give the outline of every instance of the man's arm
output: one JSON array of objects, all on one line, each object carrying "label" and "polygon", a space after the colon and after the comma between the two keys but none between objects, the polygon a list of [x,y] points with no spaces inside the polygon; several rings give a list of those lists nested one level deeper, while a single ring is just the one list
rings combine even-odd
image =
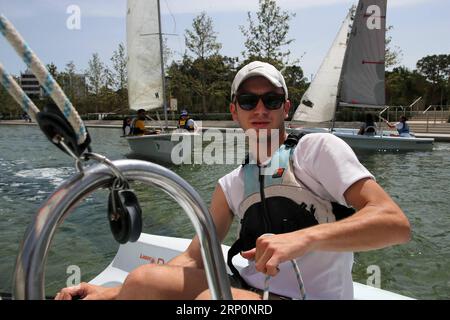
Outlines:
[{"label": "man's arm", "polygon": [[396,128],[396,125],[394,124],[392,124],[386,120],[383,121],[387,124],[387,125],[389,128],[394,129]]},{"label": "man's arm", "polygon": [[383,248],[388,246],[405,243],[410,240],[411,232],[409,221],[402,211],[382,188],[373,179],[363,179],[352,185],[344,194],[347,203],[354,207],[357,211],[354,215],[341,221],[331,224],[325,229],[326,225],[319,225],[316,230],[312,230],[310,234],[314,250],[331,251],[366,251]]},{"label": "man's arm", "polygon": [[257,239],[256,248],[244,253],[244,258],[256,259],[256,270],[272,275],[277,275],[277,266],[281,263],[302,256],[311,251],[334,251],[338,252],[365,251],[383,248],[389,246],[408,242],[410,238],[410,224],[403,212],[387,194],[374,180],[367,178],[354,183],[344,194],[347,203],[354,207],[357,211],[354,215],[346,219],[332,223],[322,224],[290,233],[261,238]]}]

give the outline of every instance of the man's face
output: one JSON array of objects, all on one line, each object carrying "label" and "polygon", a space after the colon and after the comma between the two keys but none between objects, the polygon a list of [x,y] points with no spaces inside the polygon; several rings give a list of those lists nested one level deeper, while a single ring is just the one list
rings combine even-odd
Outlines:
[{"label": "man's face", "polygon": [[[288,117],[288,113],[291,106],[290,101],[286,101],[278,110],[268,110],[260,98],[257,105],[254,109],[247,111],[239,107],[239,103],[235,99],[230,106],[230,110],[233,117],[233,120],[238,122],[243,130],[254,129],[258,133],[260,129],[267,129],[269,135],[272,128],[280,130],[280,133],[284,132],[284,120]],[[262,95],[269,93],[284,94],[283,89],[275,87],[270,81],[263,77],[252,77],[244,82],[237,93],[250,93],[258,95]]]},{"label": "man's face", "polygon": [[145,120],[145,114],[147,113],[143,112],[139,112],[138,114],[138,118],[141,120]]}]

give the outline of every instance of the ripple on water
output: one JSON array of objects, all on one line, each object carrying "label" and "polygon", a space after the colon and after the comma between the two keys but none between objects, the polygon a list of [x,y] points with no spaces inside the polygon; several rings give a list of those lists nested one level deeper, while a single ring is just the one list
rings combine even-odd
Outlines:
[{"label": "ripple on water", "polygon": [[73,168],[68,167],[62,168],[42,168],[27,170],[22,170],[14,174],[18,177],[25,178],[29,178],[41,180],[46,180],[55,186],[58,186],[77,171]]}]

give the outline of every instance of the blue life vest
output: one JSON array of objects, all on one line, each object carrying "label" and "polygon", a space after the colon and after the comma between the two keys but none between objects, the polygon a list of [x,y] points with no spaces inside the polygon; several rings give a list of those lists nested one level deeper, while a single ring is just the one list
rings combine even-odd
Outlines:
[{"label": "blue life vest", "polygon": [[403,126],[402,129],[397,129],[398,133],[400,134],[398,135],[405,134],[409,134],[410,132],[410,130],[408,124],[406,122],[402,122]]},{"label": "blue life vest", "polygon": [[187,117],[189,118],[184,119],[180,118],[178,121],[177,127],[180,129],[184,129],[188,131],[193,131],[196,129],[193,127],[191,127],[187,124],[189,124],[189,120],[191,120],[191,118]]},{"label": "blue life vest", "polygon": [[350,216],[356,211],[352,209],[320,198],[295,178],[292,161],[292,156],[296,146],[304,134],[291,134],[283,145],[274,153],[269,164],[263,167],[256,164],[249,164],[247,159],[242,169],[244,178],[244,197],[238,208],[241,219],[240,224],[239,238],[232,246],[228,253],[227,263],[234,276],[239,280],[244,288],[249,288],[233,265],[232,258],[242,251],[252,250],[255,246],[257,238],[266,233],[279,234],[292,232],[323,223],[334,222]]}]

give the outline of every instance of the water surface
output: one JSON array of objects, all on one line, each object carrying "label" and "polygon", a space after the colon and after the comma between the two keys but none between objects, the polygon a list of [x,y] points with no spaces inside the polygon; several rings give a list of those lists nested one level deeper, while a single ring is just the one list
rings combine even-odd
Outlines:
[{"label": "water surface", "polygon": [[[404,210],[411,222],[413,230],[413,238],[409,244],[355,255],[354,279],[365,284],[368,277],[367,268],[374,264],[381,268],[381,288],[416,298],[427,299],[446,299],[450,297],[450,204],[448,193],[450,172],[450,144],[437,143],[433,151],[426,152],[357,154],[361,161],[376,177],[378,182]],[[25,229],[42,203],[61,182],[76,173],[73,161],[48,142],[37,127],[21,126],[0,126],[0,292],[10,292],[15,258]],[[103,270],[115,255],[118,246],[112,238],[106,218],[107,191],[97,191],[83,202],[59,229],[53,242],[47,264],[46,281],[47,294],[53,294],[66,283],[68,266],[77,265],[81,267],[82,281],[88,281]],[[182,209],[162,192],[142,185],[135,185],[144,213],[144,232],[153,234],[189,238],[193,236],[194,231]],[[191,165],[170,168],[193,185],[208,204],[218,178],[234,169],[235,165]],[[102,129],[90,128],[94,152],[100,153],[114,160],[123,158],[130,152],[127,142],[119,137],[122,132],[118,129]],[[236,232],[232,229],[225,242],[230,245]]]}]

